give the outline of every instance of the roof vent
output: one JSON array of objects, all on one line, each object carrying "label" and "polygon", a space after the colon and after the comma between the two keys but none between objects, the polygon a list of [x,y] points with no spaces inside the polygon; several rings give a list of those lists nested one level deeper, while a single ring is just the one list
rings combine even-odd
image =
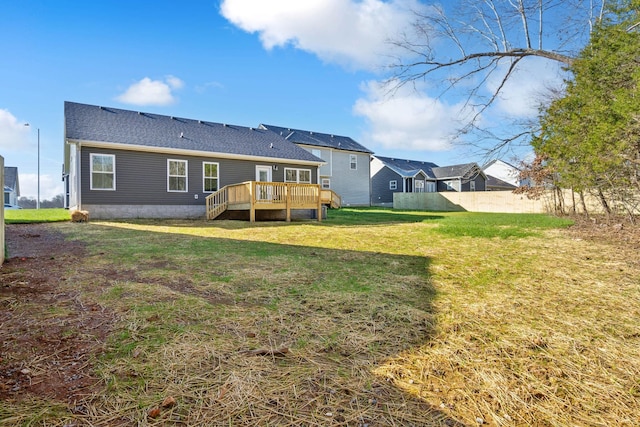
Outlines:
[{"label": "roof vent", "polygon": [[198,120],[198,123],[201,124],[204,122],[202,120]]},{"label": "roof vent", "polygon": [[223,125],[223,127],[227,127],[228,126],[225,122]]},{"label": "roof vent", "polygon": [[332,138],[334,138],[334,135],[332,134],[329,136]]},{"label": "roof vent", "polygon": [[100,111],[101,110],[104,110],[104,107],[103,106],[99,106]]},{"label": "roof vent", "polygon": [[253,131],[255,129],[253,127],[249,127],[249,130]]},{"label": "roof vent", "polygon": [[182,131],[180,134],[180,138],[184,138],[184,135]]},{"label": "roof vent", "polygon": [[143,114],[139,111],[136,113],[139,115]]},{"label": "roof vent", "polygon": [[176,120],[176,117],[172,116],[171,117],[172,120]]},{"label": "roof vent", "polygon": [[273,146],[273,143],[270,143],[270,147],[272,150]]}]

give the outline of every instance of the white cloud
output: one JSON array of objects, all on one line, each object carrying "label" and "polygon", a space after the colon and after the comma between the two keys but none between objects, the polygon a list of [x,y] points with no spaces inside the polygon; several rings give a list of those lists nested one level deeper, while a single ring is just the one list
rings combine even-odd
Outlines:
[{"label": "white cloud", "polygon": [[[539,106],[549,87],[558,87],[562,82],[562,73],[560,64],[541,58],[528,58],[526,64],[518,67],[506,82],[494,104],[495,108],[500,112],[512,118],[534,118],[537,114]],[[487,82],[486,89],[492,93],[498,88],[507,66],[505,65],[502,69],[492,75]]]},{"label": "white cloud", "polygon": [[267,49],[289,45],[314,54],[323,60],[357,68],[372,69],[388,59],[382,56],[390,53],[391,45],[386,41],[397,37],[402,31],[406,31],[415,19],[414,11],[424,10],[427,6],[416,0],[285,0],[223,0],[219,11],[228,20],[241,29],[250,33],[258,33],[263,46]]},{"label": "white cloud", "polygon": [[23,150],[27,146],[30,144],[30,128],[23,123],[19,123],[16,117],[8,110],[4,109],[0,109],[0,149],[4,150],[13,151]]},{"label": "white cloud", "polygon": [[160,106],[170,105],[176,102],[174,91],[180,89],[184,86],[184,82],[180,79],[174,76],[169,75],[163,80],[151,80],[148,76],[130,86],[123,94],[115,98],[122,103],[143,106],[155,105]]},{"label": "white cloud", "polygon": [[224,85],[220,83],[215,81],[210,81],[212,82],[207,82],[203,84],[199,85],[198,84],[195,88],[196,92],[201,94],[206,92],[210,89],[217,90],[224,89]]},{"label": "white cloud", "polygon": [[373,142],[387,149],[397,149],[417,151],[444,151],[452,149],[452,135],[459,126],[459,121],[465,113],[463,104],[449,105],[437,99],[432,98],[407,87],[402,88],[390,96],[387,89],[378,82],[369,82],[362,87],[366,96],[356,101],[353,109],[355,114],[366,118],[371,130],[365,137]]},{"label": "white cloud", "polygon": [[[40,201],[53,199],[56,196],[63,193],[64,189],[59,176],[52,176],[48,174],[40,174]],[[23,173],[19,171],[19,176],[20,196],[37,199],[38,189],[38,175],[30,173]]]}]

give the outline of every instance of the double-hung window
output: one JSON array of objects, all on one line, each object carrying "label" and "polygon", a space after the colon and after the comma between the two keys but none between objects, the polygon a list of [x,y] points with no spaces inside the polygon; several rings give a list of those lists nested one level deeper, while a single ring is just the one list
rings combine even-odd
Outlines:
[{"label": "double-hung window", "polygon": [[311,170],[305,169],[301,169],[285,168],[285,182],[304,183],[311,183]]},{"label": "double-hung window", "polygon": [[167,192],[187,192],[188,190],[187,180],[188,164],[186,160],[167,159]]},{"label": "double-hung window", "polygon": [[216,192],[219,188],[219,164],[211,162],[203,162],[203,192]]},{"label": "double-hung window", "polygon": [[349,156],[350,162],[350,169],[353,170],[357,170],[357,155],[352,154]]},{"label": "double-hung window", "polygon": [[90,186],[91,190],[116,190],[115,170],[115,155],[107,154],[100,154],[90,153]]},{"label": "double-hung window", "polygon": [[397,190],[397,180],[390,180],[389,183],[389,189],[392,190]]}]

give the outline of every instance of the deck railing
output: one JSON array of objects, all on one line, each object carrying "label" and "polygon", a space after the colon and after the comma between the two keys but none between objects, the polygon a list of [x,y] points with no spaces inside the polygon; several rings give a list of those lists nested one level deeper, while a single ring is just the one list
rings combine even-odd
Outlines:
[{"label": "deck railing", "polygon": [[329,205],[330,208],[336,208],[336,209],[341,207],[341,197],[337,193],[332,190],[328,189],[321,189],[321,196],[322,204]]},{"label": "deck railing", "polygon": [[286,210],[286,218],[289,222],[291,217],[290,209],[316,209],[318,213],[317,218],[321,221],[321,201],[320,186],[316,184],[306,184],[275,182],[265,182],[250,181],[226,186],[208,196],[206,200],[207,219],[214,219],[226,210],[250,210],[250,221],[255,221],[255,210],[275,210],[279,209]]}]

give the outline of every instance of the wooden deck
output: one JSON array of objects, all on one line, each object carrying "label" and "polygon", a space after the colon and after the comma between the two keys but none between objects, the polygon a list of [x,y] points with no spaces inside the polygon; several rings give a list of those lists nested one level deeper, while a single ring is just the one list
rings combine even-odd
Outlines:
[{"label": "wooden deck", "polygon": [[291,221],[291,211],[297,209],[316,209],[318,222],[322,220],[322,205],[327,204],[331,207],[339,207],[340,201],[339,196],[330,190],[321,190],[319,185],[276,182],[268,182],[248,181],[242,183],[226,186],[206,198],[206,213],[207,219],[213,220],[227,210],[245,210],[250,212],[250,221],[255,223],[256,211],[261,210],[281,210],[286,211],[286,221]]}]

